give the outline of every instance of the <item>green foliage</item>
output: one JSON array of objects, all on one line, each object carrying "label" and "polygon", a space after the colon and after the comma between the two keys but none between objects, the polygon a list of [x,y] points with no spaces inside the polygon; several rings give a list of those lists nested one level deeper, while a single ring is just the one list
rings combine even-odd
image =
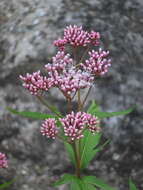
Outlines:
[{"label": "green foliage", "polygon": [[24,111],[20,112],[16,110],[10,108],[6,108],[12,113],[23,117],[25,117],[33,119],[37,119],[42,120],[50,118],[55,118],[55,116],[48,114],[46,114],[38,112],[34,112]]},{"label": "green foliage", "polygon": [[75,176],[67,174],[65,174],[60,180],[55,183],[54,182],[54,186],[56,186],[64,184],[69,184],[70,186],[70,190],[97,190],[96,187],[101,189],[102,190],[115,190],[115,189],[104,183],[101,179],[97,179],[96,177],[92,176],[85,176],[81,178],[78,178]]},{"label": "green foliage", "polygon": [[125,115],[130,113],[134,110],[134,106],[133,108],[128,108],[130,109],[114,112],[103,112],[99,111],[99,108],[95,101],[92,101],[91,105],[89,107],[88,112],[93,115],[95,115],[100,119],[112,117],[116,116]]},{"label": "green foliage", "polygon": [[129,189],[132,190],[138,190],[133,182],[132,181],[130,177],[129,182]]},{"label": "green foliage", "polygon": [[75,156],[72,145],[68,143],[65,142],[65,144],[64,142],[65,148],[68,154],[69,158],[73,165],[76,165]]},{"label": "green foliage", "polygon": [[101,134],[98,133],[94,135],[88,130],[85,130],[84,133],[84,139],[83,137],[80,141],[80,151],[81,159],[80,163],[81,161],[81,167],[80,165],[81,169],[82,169],[86,168],[88,164],[93,158],[99,150],[100,149],[95,148],[98,144],[100,140]]},{"label": "green foliage", "polygon": [[53,186],[58,186],[64,184],[69,184],[70,183],[74,180],[75,176],[68,174],[64,174],[61,178],[61,179],[54,183]]},{"label": "green foliage", "polygon": [[100,179],[99,179],[94,176],[84,176],[82,179],[84,182],[95,186],[102,189],[103,190],[115,190],[115,189],[111,187],[104,182]]},{"label": "green foliage", "polygon": [[2,184],[0,184],[0,189],[3,189],[8,187],[16,180],[14,179],[8,182],[6,182]]}]

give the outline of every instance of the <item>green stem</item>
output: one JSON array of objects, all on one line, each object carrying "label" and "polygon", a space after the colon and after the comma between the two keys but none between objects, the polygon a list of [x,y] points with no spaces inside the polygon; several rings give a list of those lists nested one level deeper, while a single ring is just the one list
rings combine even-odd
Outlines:
[{"label": "green stem", "polygon": [[92,88],[92,86],[90,86],[86,95],[83,101],[82,106],[83,107],[89,95]]},{"label": "green stem", "polygon": [[78,111],[81,111],[82,107],[81,99],[80,90],[79,88],[78,93]]},{"label": "green stem", "polygon": [[36,96],[40,102],[44,105],[51,111],[57,115],[58,117],[62,117],[62,115],[56,111],[55,111],[53,107],[47,103],[48,102],[44,100],[46,99],[44,99],[40,96]]},{"label": "green stem", "polygon": [[80,61],[79,62],[80,64],[83,60],[83,59],[86,55],[90,48],[90,44],[86,49],[81,57]]},{"label": "green stem", "polygon": [[69,114],[72,110],[71,98],[67,98],[68,110]]},{"label": "green stem", "polygon": [[74,150],[76,163],[75,169],[75,173],[78,178],[82,177],[81,176],[80,171],[80,158],[79,145],[79,139],[76,143],[75,141],[73,147]]}]

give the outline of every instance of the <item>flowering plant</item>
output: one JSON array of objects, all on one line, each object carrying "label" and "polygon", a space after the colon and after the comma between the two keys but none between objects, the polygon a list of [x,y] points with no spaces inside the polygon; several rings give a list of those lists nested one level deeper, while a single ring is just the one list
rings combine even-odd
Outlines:
[{"label": "flowering plant", "polygon": [[[66,174],[58,181],[54,183],[55,186],[67,183],[70,187],[71,190],[95,190],[99,188],[103,190],[113,190],[113,188],[104,183],[101,179],[99,179],[94,176],[82,176],[81,171],[86,168],[97,152],[101,151],[101,150],[107,142],[102,145],[97,147],[101,138],[102,128],[100,125],[100,120],[104,118],[131,113],[132,109],[116,112],[101,112],[94,100],[92,102],[87,111],[84,110],[84,106],[91,89],[97,77],[100,77],[107,73],[108,70],[111,65],[111,60],[108,58],[109,52],[96,47],[99,45],[100,35],[99,33],[94,31],[88,32],[81,27],[69,25],[64,30],[63,37],[54,41],[54,45],[58,48],[57,54],[52,58],[52,62],[45,65],[45,69],[48,75],[43,76],[40,71],[35,72],[32,74],[27,73],[26,76],[20,76],[24,87],[52,112],[52,114],[48,114],[35,112],[26,112],[28,111],[19,112],[9,108],[12,113],[35,119],[43,119],[40,130],[42,135],[48,138],[57,139],[63,141],[66,150],[72,163],[75,167],[75,175]],[[53,88],[57,88],[62,93],[67,103],[67,115],[63,116],[58,109],[51,105],[46,100],[43,94]],[[77,100],[77,110],[73,112],[73,100]],[[85,89],[88,89],[85,97],[82,96],[81,91]],[[67,53],[70,48],[71,54]],[[80,51],[84,51],[81,56]]]}]

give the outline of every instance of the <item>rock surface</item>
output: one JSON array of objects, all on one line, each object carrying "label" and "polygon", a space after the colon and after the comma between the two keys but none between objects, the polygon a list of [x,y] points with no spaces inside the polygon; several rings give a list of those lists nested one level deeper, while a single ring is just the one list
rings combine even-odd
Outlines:
[{"label": "rock surface", "polygon": [[[43,138],[39,132],[40,122],[18,117],[10,114],[6,109],[7,106],[21,110],[41,111],[48,112],[45,108],[39,104],[37,100],[27,93],[21,86],[18,76],[24,73],[38,70],[42,68],[50,59],[54,54],[56,50],[51,42],[59,36],[66,25],[72,24],[83,25],[83,27],[90,30],[93,29],[100,32],[102,36],[102,46],[106,49],[110,49],[112,60],[112,67],[108,75],[96,81],[95,85],[88,100],[96,99],[103,111],[114,111],[127,108],[136,105],[134,112],[127,116],[108,119],[104,120],[103,124],[104,130],[104,138],[111,138],[111,143],[107,146],[106,150],[101,153],[93,160],[86,173],[96,175],[102,178],[109,184],[116,187],[120,190],[128,189],[128,178],[131,176],[139,189],[143,189],[143,180],[142,182],[143,170],[142,162],[143,156],[143,128],[142,111],[143,103],[142,99],[143,95],[143,90],[142,86],[143,80],[143,60],[142,56],[143,52],[143,0],[122,0],[118,1],[110,0],[81,0],[77,1],[73,0],[0,0],[0,104],[0,151],[7,153],[9,161],[9,169],[0,171],[0,178],[3,181],[16,178],[15,184],[8,189],[13,190],[48,190],[55,190],[50,184],[61,175],[66,172],[72,172],[72,169],[65,155],[63,146],[56,141],[51,141]],[[64,102],[63,98],[54,91],[48,95],[48,99],[63,112],[65,112]],[[65,190],[66,186],[61,186],[58,190]]]}]

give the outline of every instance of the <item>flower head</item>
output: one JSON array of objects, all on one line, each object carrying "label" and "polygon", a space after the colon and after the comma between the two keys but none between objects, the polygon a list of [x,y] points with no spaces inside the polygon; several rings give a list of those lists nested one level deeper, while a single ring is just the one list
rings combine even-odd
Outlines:
[{"label": "flower head", "polygon": [[56,120],[51,118],[50,118],[48,119],[47,119],[42,123],[41,130],[42,135],[47,137],[50,138],[55,139],[58,132],[57,128],[56,127]]},{"label": "flower head", "polygon": [[71,26],[67,26],[64,31],[64,38],[67,42],[68,43],[73,46],[75,47],[78,46],[87,46],[87,45],[90,41],[88,36],[88,32],[84,31],[82,28],[82,26],[79,27],[75,25],[73,26],[69,25]]},{"label": "flower head", "polygon": [[66,95],[70,95],[75,92],[79,89],[82,89],[90,86],[91,85],[91,81],[93,78],[87,73],[80,70],[76,71],[75,67],[70,68],[68,71],[63,71],[62,75],[60,75],[60,76],[57,81],[58,81],[58,85],[62,92]]},{"label": "flower head", "polygon": [[93,50],[89,52],[89,59],[84,62],[86,63],[81,63],[82,68],[90,72],[91,74],[96,75],[104,75],[106,72],[107,74],[108,68],[109,67],[111,66],[111,60],[106,58],[108,56],[109,52],[110,51],[103,51],[100,47],[99,51],[97,51]]},{"label": "flower head", "polygon": [[0,168],[7,168],[8,167],[7,160],[5,154],[4,154],[0,152]]},{"label": "flower head", "polygon": [[96,45],[96,46],[99,45],[100,33],[99,32],[91,31],[88,35],[91,42],[91,44]]},{"label": "flower head", "polygon": [[39,91],[43,90],[45,91],[49,90],[49,88],[53,85],[53,81],[49,78],[45,77],[47,76],[42,76],[40,75],[40,71],[36,71],[38,72],[35,72],[32,74],[27,73],[26,76],[21,76],[20,74],[20,79],[24,82],[23,85],[25,88],[29,90],[32,95],[38,95]]},{"label": "flower head", "polygon": [[67,42],[67,40],[66,39],[62,39],[58,38],[60,39],[54,41],[54,45],[58,47],[60,51],[64,51],[64,47]]},{"label": "flower head", "polygon": [[99,132],[99,127],[97,126],[99,122],[97,118],[97,117],[91,115],[84,112],[78,112],[76,113],[72,112],[69,114],[65,116],[67,117],[60,119],[61,123],[64,128],[65,137],[66,136],[70,138],[70,140],[74,141],[73,140],[82,138],[84,135],[83,136],[83,131],[85,128],[91,131],[92,133]]},{"label": "flower head", "polygon": [[49,74],[51,77],[51,72],[57,71],[60,72],[67,66],[69,67],[72,63],[73,61],[71,57],[70,59],[70,54],[65,54],[65,52],[63,51],[58,51],[56,55],[52,58],[52,64],[48,63],[50,64],[45,65],[46,70],[49,72],[50,72]]}]

